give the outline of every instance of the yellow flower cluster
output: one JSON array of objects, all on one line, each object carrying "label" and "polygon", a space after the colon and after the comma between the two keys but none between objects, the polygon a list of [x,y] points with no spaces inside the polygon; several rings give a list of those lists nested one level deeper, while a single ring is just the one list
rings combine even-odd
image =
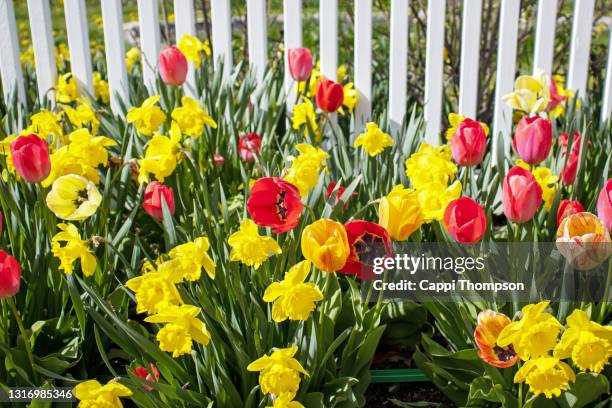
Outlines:
[{"label": "yellow flower cluster", "polygon": [[[51,250],[52,254],[60,260],[60,268],[67,274],[73,274],[73,263],[78,259],[80,260],[81,268],[84,275],[88,277],[93,275],[95,271],[97,262],[95,257],[90,251],[88,247],[88,241],[81,239],[78,229],[72,224],[66,224],[62,223],[57,225],[61,231],[52,238],[52,243]],[[62,246],[62,242],[65,244]]]},{"label": "yellow flower cluster", "polygon": [[178,124],[182,133],[194,138],[198,138],[202,135],[204,128],[204,124],[214,128],[218,127],[216,123],[211,117],[206,114],[205,110],[201,107],[199,102],[196,100],[187,96],[183,96],[181,100],[181,106],[174,109],[171,115],[172,119]]},{"label": "yellow flower cluster", "polygon": [[462,186],[458,180],[454,180],[458,170],[451,158],[451,153],[448,144],[436,147],[425,143],[420,146],[418,151],[410,156],[406,161],[406,174],[416,192],[423,216],[425,222],[439,221],[443,219],[444,213],[448,203],[460,197]]},{"label": "yellow flower cluster", "polygon": [[256,271],[272,254],[281,254],[282,250],[276,241],[272,238],[267,236],[263,236],[259,234],[257,225],[248,218],[242,221],[239,231],[235,232],[229,237],[228,242],[231,248],[230,261],[239,261],[248,266],[252,266]]},{"label": "yellow flower cluster", "polygon": [[312,135],[316,140],[320,140],[320,134],[315,112],[314,106],[310,99],[304,98],[303,102],[294,105],[291,119],[292,123],[292,128],[296,130],[303,126],[303,131],[305,136]]},{"label": "yellow flower cluster", "polygon": [[211,51],[210,46],[207,41],[203,43],[197,38],[193,36],[189,35],[183,35],[178,43],[178,48],[184,55],[187,60],[193,62],[196,67],[199,67],[201,64],[201,54],[203,51],[206,56],[211,56]]},{"label": "yellow flower cluster", "polygon": [[299,144],[294,147],[301,154],[297,157],[290,157],[292,164],[284,178],[287,181],[295,185],[299,190],[302,197],[307,196],[310,190],[316,186],[321,172],[324,168],[326,159],[329,158],[329,154],[321,149],[308,144]]},{"label": "yellow flower cluster", "polygon": [[93,80],[94,96],[96,100],[100,100],[103,104],[108,104],[110,100],[110,96],[109,85],[107,81],[103,79],[99,72],[93,72]]},{"label": "yellow flower cluster", "polygon": [[358,136],[354,143],[354,148],[362,147],[369,156],[375,156],[384,151],[386,147],[393,146],[394,142],[392,137],[380,129],[377,124],[373,122],[366,123],[366,131]]},{"label": "yellow flower cluster", "polygon": [[138,180],[140,184],[147,183],[150,181],[149,173],[152,173],[158,181],[163,182],[165,178],[171,175],[174,171],[181,158],[181,133],[178,124],[173,121],[169,133],[169,137],[158,133],[154,135],[148,143],[146,148],[144,157],[139,162],[139,173]]},{"label": "yellow flower cluster", "polygon": [[[89,126],[93,134],[96,134],[100,123],[96,116],[95,112],[86,98],[79,98],[76,100],[78,103],[75,108],[64,103],[61,107],[64,113],[73,127],[78,129]],[[44,121],[52,125],[52,118],[46,119]],[[34,118],[32,122],[34,125]]]},{"label": "yellow flower cluster", "polygon": [[191,305],[184,305],[176,285],[183,281],[199,281],[203,269],[211,279],[214,279],[216,264],[207,253],[210,247],[207,237],[200,237],[192,241],[177,246],[168,253],[169,259],[159,263],[154,266],[149,263],[145,264],[145,273],[126,282],[126,286],[135,293],[138,313],[147,313],[151,315],[144,320],[151,323],[166,323],[164,327],[158,332],[157,337],[161,349],[172,353],[175,358],[191,352],[193,345],[193,341],[205,345],[210,341],[210,335],[204,323],[197,318],[201,313],[201,309]]},{"label": "yellow flower cluster", "polygon": [[75,80],[72,73],[66,73],[58,77],[56,96],[57,101],[61,103],[71,103],[77,99],[79,95],[78,88]]},{"label": "yellow flower cluster", "polygon": [[143,135],[150,136],[155,132],[157,132],[166,119],[166,115],[162,109],[157,104],[160,98],[160,95],[155,95],[148,98],[142,103],[140,107],[134,107],[130,108],[127,114],[126,119],[128,123],[133,123],[137,131]]},{"label": "yellow flower cluster", "polygon": [[[497,345],[503,348],[511,346],[522,360],[526,361],[513,378],[516,383],[525,382],[535,395],[543,394],[548,398],[561,395],[576,378],[573,370],[569,365],[561,360],[571,357],[574,364],[580,369],[600,373],[612,358],[612,327],[600,325],[591,321],[585,311],[576,310],[567,318],[568,328],[564,329],[563,325],[552,315],[544,311],[548,305],[548,300],[536,304],[531,304],[523,307],[521,319],[505,326],[498,336]],[[560,332],[564,331],[559,342]]]},{"label": "yellow flower cluster", "polygon": [[141,52],[139,48],[135,47],[131,47],[126,53],[125,61],[128,73],[129,72],[131,71],[133,66],[138,62],[141,56]]},{"label": "yellow flower cluster", "polygon": [[270,356],[266,355],[254,361],[248,365],[247,370],[254,372],[260,372],[259,381],[262,393],[271,395],[278,399],[291,400],[295,397],[301,381],[300,374],[308,375],[308,373],[294,357],[298,349],[296,346],[283,349],[275,349]]},{"label": "yellow flower cluster", "polygon": [[128,397],[132,395],[131,390],[116,381],[113,380],[104,385],[95,380],[88,380],[77,385],[74,389],[74,395],[80,402],[77,408],[92,408],[96,407],[113,408],[122,408],[123,406],[120,399],[122,397]]},{"label": "yellow flower cluster", "polygon": [[542,199],[544,203],[544,207],[546,211],[550,211],[558,188],[559,177],[554,175],[551,169],[545,166],[541,166],[532,169],[530,165],[519,159],[516,161],[516,165],[532,172],[533,175],[542,190]]}]

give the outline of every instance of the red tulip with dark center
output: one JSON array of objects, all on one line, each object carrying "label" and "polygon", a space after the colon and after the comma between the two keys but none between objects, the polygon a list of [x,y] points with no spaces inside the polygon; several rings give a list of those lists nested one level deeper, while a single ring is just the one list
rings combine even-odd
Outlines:
[{"label": "red tulip with dark center", "polygon": [[392,248],[391,239],[386,229],[380,225],[370,222],[359,220],[355,220],[349,222],[344,225],[348,238],[350,250],[349,256],[344,267],[337,272],[356,275],[358,279],[367,280],[372,280],[374,277],[373,269],[374,259],[392,256]]},{"label": "red tulip with dark center", "polygon": [[279,233],[288,231],[294,228],[299,221],[303,207],[298,188],[292,184],[280,178],[270,177],[266,177],[257,180],[251,188],[251,192],[247,203],[247,207],[253,221],[259,226],[272,227],[274,233]]}]

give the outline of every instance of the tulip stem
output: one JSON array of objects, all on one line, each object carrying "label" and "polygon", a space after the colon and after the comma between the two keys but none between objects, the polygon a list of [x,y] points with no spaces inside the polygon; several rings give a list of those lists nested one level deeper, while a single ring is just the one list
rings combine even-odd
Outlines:
[{"label": "tulip stem", "polygon": [[21,336],[23,340],[27,355],[32,368],[32,372],[34,377],[35,383],[39,383],[35,369],[35,365],[32,351],[29,339],[21,318],[12,297],[8,297],[6,300],[9,307],[15,318]]}]

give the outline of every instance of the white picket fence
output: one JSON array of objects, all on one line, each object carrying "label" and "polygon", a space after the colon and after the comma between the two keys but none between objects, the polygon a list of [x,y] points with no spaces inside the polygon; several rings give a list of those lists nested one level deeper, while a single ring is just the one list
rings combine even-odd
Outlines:
[{"label": "white picket fence", "polygon": [[[502,96],[512,91],[516,72],[517,39],[521,0],[501,0],[493,130],[493,136],[510,134],[512,111],[502,100]],[[436,144],[441,130],[445,0],[429,0],[427,12],[425,98],[426,139]],[[410,0],[391,0],[391,7],[388,116],[392,127],[398,129],[406,112],[407,69],[408,47],[408,9]],[[463,17],[460,78],[459,113],[472,117],[476,116],[482,0],[463,0]],[[359,127],[370,117],[372,102],[372,0],[354,0],[355,28],[354,82],[359,94],[359,102],[356,108],[356,122]],[[118,112],[118,99],[126,100],[128,90],[121,0],[101,0],[106,56],[113,111]],[[49,0],[27,0],[35,58],[38,90],[41,98],[55,85],[57,74],[49,4]],[[594,0],[575,0],[567,85],[580,96],[586,96],[589,56],[593,26]],[[92,70],[85,0],[64,0],[68,42],[71,56],[72,73],[81,89],[93,92]],[[17,98],[22,102],[25,97],[13,0],[0,0],[0,68],[5,100],[17,91]],[[160,49],[159,0],[138,0],[143,76],[148,88],[153,89],[157,71],[157,62]],[[335,79],[338,65],[338,0],[320,0],[319,16],[321,72],[327,77]],[[246,0],[250,64],[260,79],[263,75],[268,61],[266,0]],[[535,38],[534,71],[539,68],[551,74],[557,14],[557,0],[539,0]],[[224,76],[229,76],[233,67],[230,0],[211,0],[212,36],[215,61],[224,60]],[[285,50],[302,45],[302,0],[284,0],[284,36]],[[195,34],[195,12],[193,0],[174,0],[177,35]],[[612,110],[612,35],[611,31],[603,105],[602,120],[610,117]],[[285,81],[287,93],[294,89],[285,60]],[[195,79],[191,72],[186,84],[186,93],[194,93]]]}]

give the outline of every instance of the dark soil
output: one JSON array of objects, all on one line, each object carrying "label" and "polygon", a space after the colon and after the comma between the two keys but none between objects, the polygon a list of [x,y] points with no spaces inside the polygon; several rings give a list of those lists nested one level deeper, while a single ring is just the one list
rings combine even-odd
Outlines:
[{"label": "dark soil", "polygon": [[[394,403],[392,400],[409,403],[420,403],[419,408],[431,407],[446,408],[453,408],[457,406],[443,395],[432,383],[424,382],[413,383],[381,383],[371,384],[366,392],[366,408],[397,408],[401,406]],[[422,404],[425,402],[429,404]]]}]

